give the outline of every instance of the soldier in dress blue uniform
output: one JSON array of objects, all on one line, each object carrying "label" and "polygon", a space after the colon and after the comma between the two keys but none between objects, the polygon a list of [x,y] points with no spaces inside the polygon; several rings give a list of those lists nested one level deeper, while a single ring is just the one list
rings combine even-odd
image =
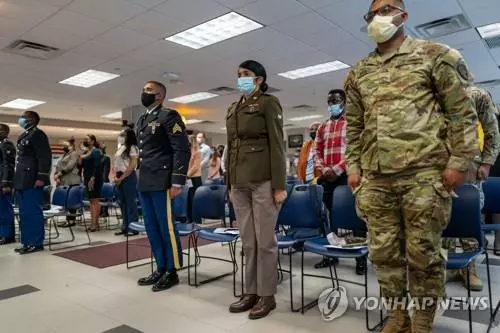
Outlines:
[{"label": "soldier in dress blue uniform", "polygon": [[166,96],[166,88],[162,83],[151,81],[144,86],[141,98],[142,104],[148,109],[137,122],[137,132],[139,152],[139,189],[146,230],[158,268],[153,274],[138,281],[139,285],[144,286],[153,285],[152,291],[159,291],[168,289],[180,283],[176,271],[182,267],[182,252],[180,240],[172,218],[171,200],[180,193],[182,188],[185,184],[190,155],[188,136],[183,122],[178,112],[174,110],[163,108],[162,104]]},{"label": "soldier in dress blue uniform", "polygon": [[48,138],[46,134],[37,127],[41,118],[35,111],[25,111],[19,119],[19,126],[25,130],[19,137],[17,144],[18,154],[13,182],[17,200],[19,207],[21,242],[23,246],[15,250],[21,254],[27,254],[43,250],[44,230],[43,204],[44,198],[44,187],[50,185],[50,173],[52,160],[52,156]]},{"label": "soldier in dress blue uniform", "polygon": [[16,150],[12,142],[7,139],[10,132],[9,126],[5,124],[0,124],[0,206],[0,245],[3,245],[15,242],[15,234],[14,217],[12,203],[12,184],[15,162]]}]

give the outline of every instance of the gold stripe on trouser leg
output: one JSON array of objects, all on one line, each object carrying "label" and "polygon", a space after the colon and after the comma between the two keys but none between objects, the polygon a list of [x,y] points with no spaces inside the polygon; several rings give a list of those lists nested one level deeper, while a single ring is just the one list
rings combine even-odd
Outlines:
[{"label": "gold stripe on trouser leg", "polygon": [[174,226],[172,218],[172,210],[169,190],[167,190],[166,195],[167,218],[167,222],[169,233],[171,247],[174,265],[174,266],[177,270],[181,268],[180,266],[179,259],[178,251],[177,242],[175,235]]}]

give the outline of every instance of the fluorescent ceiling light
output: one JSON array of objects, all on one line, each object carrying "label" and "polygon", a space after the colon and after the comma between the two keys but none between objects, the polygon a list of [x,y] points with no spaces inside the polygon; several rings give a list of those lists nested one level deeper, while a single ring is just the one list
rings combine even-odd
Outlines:
[{"label": "fluorescent ceiling light", "polygon": [[227,130],[227,128],[226,127],[222,127],[221,130]]},{"label": "fluorescent ceiling light", "polygon": [[165,38],[165,40],[195,49],[199,49],[234,37],[263,27],[264,26],[243,16],[235,12],[231,12],[199,25],[169,37]]},{"label": "fluorescent ceiling light", "polygon": [[47,103],[43,101],[24,99],[16,99],[1,105],[0,106],[0,107],[4,107],[9,108],[26,110],[42,104]]},{"label": "fluorescent ceiling light", "polygon": [[219,96],[216,94],[205,92],[198,92],[200,93],[196,93],[188,95],[177,97],[178,98],[169,99],[169,101],[182,104],[186,104],[195,102],[199,101],[213,98]]},{"label": "fluorescent ceiling light", "polygon": [[196,124],[204,122],[204,120],[194,119],[189,119],[184,123],[189,124]]},{"label": "fluorescent ceiling light", "polygon": [[321,118],[324,116],[322,115],[307,115],[309,116],[304,116],[292,118],[288,119],[291,121],[295,121],[296,122],[301,121],[314,119]]},{"label": "fluorescent ceiling light", "polygon": [[294,80],[297,79],[313,76],[326,73],[340,70],[350,68],[350,66],[339,61],[335,61],[316,65],[298,69],[278,74],[283,77]]},{"label": "fluorescent ceiling light", "polygon": [[67,131],[73,132],[76,130],[73,128],[67,128]]},{"label": "fluorescent ceiling light", "polygon": [[120,111],[116,112],[108,114],[101,116],[102,118],[113,119],[121,119],[122,117],[122,113],[123,112]]},{"label": "fluorescent ceiling light", "polygon": [[485,39],[495,37],[500,35],[500,23],[495,23],[487,25],[481,27],[477,27],[477,30],[483,39]]},{"label": "fluorescent ceiling light", "polygon": [[88,88],[108,81],[116,78],[121,75],[116,74],[99,71],[93,70],[88,70],[59,82],[61,84],[71,85],[74,86]]}]

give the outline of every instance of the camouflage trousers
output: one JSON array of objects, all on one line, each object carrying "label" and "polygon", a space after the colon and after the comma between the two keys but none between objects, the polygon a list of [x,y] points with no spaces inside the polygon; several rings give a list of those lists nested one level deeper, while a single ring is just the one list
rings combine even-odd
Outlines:
[{"label": "camouflage trousers", "polygon": [[[478,243],[476,239],[472,238],[454,239],[456,238],[443,238],[443,248],[446,249],[450,253],[455,253],[457,246],[457,241],[460,241],[462,248],[464,252],[469,252],[474,251],[478,249]],[[484,203],[484,193],[482,187],[482,182],[478,182],[477,184],[471,184],[478,188],[480,196],[480,206],[482,210]],[[482,218],[484,219],[484,215]]]},{"label": "camouflage trousers", "polygon": [[440,170],[417,170],[406,174],[386,176],[374,174],[365,174],[362,183],[355,192],[357,213],[367,223],[369,238],[369,258],[373,263],[384,297],[405,297],[409,286],[411,296],[416,298],[427,297],[437,298],[445,296],[445,253],[442,249],[441,234],[446,227],[451,216],[452,198],[443,185]]}]

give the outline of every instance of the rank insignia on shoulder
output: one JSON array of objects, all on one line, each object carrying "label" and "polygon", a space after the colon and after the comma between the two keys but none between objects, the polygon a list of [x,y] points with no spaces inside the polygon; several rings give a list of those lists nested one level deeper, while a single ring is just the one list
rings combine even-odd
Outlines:
[{"label": "rank insignia on shoulder", "polygon": [[282,115],[280,113],[279,115],[278,113],[277,118],[281,120],[282,119]]},{"label": "rank insignia on shoulder", "polygon": [[182,132],[182,127],[177,123],[173,126],[172,131],[173,135],[174,134]]}]

